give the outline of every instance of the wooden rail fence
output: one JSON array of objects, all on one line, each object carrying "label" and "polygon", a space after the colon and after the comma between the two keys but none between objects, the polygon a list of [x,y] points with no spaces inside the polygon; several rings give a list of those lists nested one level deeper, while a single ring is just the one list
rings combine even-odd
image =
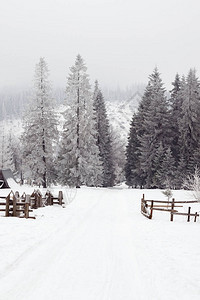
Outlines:
[{"label": "wooden rail fence", "polygon": [[45,207],[43,206],[58,204],[62,206],[64,204],[63,199],[63,192],[59,191],[58,197],[54,197],[50,191],[46,192],[45,196],[43,198],[41,193],[38,189],[37,191],[35,191],[30,195],[23,193],[20,197],[19,192],[15,192],[15,194],[12,190],[8,195],[7,197],[0,196],[0,207],[4,208],[0,208],[0,212],[4,212],[4,216],[6,217],[10,217],[31,218],[35,219],[35,217],[34,216],[30,216],[29,212],[33,212],[33,209],[36,209],[40,207]]},{"label": "wooden rail fence", "polygon": [[198,201],[175,201],[174,197],[172,200],[173,201],[169,201],[149,200],[145,200],[144,193],[143,196],[141,200],[141,213],[146,217],[150,219],[152,219],[153,215],[153,211],[158,211],[169,212],[170,214],[170,221],[173,221],[174,219],[174,215],[178,215],[187,216],[187,222],[190,222],[192,216],[193,218],[194,216],[194,222],[196,222],[197,218],[199,215],[197,212],[193,213],[191,213],[191,207],[188,207],[188,212],[186,213],[180,212],[176,209],[184,206],[178,204],[183,204],[198,203]]}]

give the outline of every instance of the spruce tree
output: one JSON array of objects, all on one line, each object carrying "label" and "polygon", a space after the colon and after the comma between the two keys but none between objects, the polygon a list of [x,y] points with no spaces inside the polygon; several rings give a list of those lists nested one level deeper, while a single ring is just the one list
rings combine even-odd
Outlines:
[{"label": "spruce tree", "polygon": [[91,90],[87,73],[86,74],[87,69],[81,56],[78,54],[74,66],[71,67],[67,82],[66,95],[66,103],[69,107],[65,113],[65,122],[61,142],[61,146],[59,152],[58,166],[62,165],[62,170],[60,170],[59,178],[65,183],[79,187],[83,184],[90,186],[102,186],[102,163],[100,159],[99,148],[98,150],[97,142],[96,119],[93,104]]},{"label": "spruce tree", "polygon": [[139,136],[140,145],[139,149],[141,154],[140,155],[140,161],[141,169],[143,170],[146,182],[145,185],[149,188],[153,186],[154,177],[156,173],[154,166],[154,161],[156,154],[156,149],[161,142],[164,148],[168,147],[170,144],[170,134],[169,117],[168,102],[165,95],[165,90],[157,68],[155,68],[154,72],[150,75],[149,79],[149,83],[145,95],[146,101],[149,105],[145,111],[143,123],[141,126],[142,128],[141,133]]},{"label": "spruce tree", "polygon": [[107,115],[106,108],[103,96],[101,91],[99,88],[97,80],[95,83],[94,96],[93,94],[94,108],[96,117],[97,139],[97,143],[99,150],[100,156],[103,163],[102,168],[103,166],[103,186],[106,187],[111,187],[114,185],[114,181],[115,177],[114,173],[113,152],[110,132],[109,121]]},{"label": "spruce tree", "polygon": [[126,142],[122,138],[120,132],[116,129],[114,129],[112,125],[110,125],[111,133],[112,146],[113,156],[112,155],[114,165],[115,179],[115,183],[118,184],[125,181],[125,168],[124,168],[126,160],[126,156],[125,152],[126,146]]},{"label": "spruce tree", "polygon": [[178,162],[180,158],[179,136],[180,134],[179,129],[179,125],[181,117],[181,109],[183,97],[182,96],[182,83],[179,74],[176,74],[174,82],[172,82],[173,88],[170,92],[171,93],[170,102],[171,107],[170,110],[170,118],[169,122],[171,127],[172,139],[171,144],[171,148],[173,156],[175,159],[176,167],[178,164]]},{"label": "spruce tree", "polygon": [[160,142],[157,146],[156,144],[155,153],[154,159],[152,165],[152,169],[154,174],[152,182],[152,186],[156,188],[161,188],[162,184],[161,179],[160,173],[161,175],[161,168],[165,155],[165,147],[164,149],[163,144],[161,140]]},{"label": "spruce tree", "polygon": [[175,171],[174,185],[176,189],[181,189],[185,178],[187,177],[187,173],[186,162],[183,156],[181,155],[179,160],[178,165]]},{"label": "spruce tree", "polygon": [[138,166],[139,160],[138,162],[139,150],[139,142],[136,129],[136,114],[134,114],[131,122],[129,135],[128,138],[128,143],[126,149],[126,159],[125,170],[126,184],[129,186],[133,187],[137,187],[137,185],[142,185],[142,183],[139,172],[138,171]]},{"label": "spruce tree", "polygon": [[195,71],[191,69],[189,72],[184,85],[182,94],[183,98],[181,109],[181,118],[179,121],[179,133],[180,131],[179,140],[180,150],[181,154],[185,161],[186,165],[187,172],[193,172],[195,165],[194,154],[200,150],[199,139],[200,141],[200,122],[199,124],[200,116],[200,84]]},{"label": "spruce tree", "polygon": [[175,177],[175,173],[176,169],[175,165],[175,161],[171,151],[170,147],[168,147],[164,154],[163,158],[156,174],[159,184],[158,188],[166,188],[171,189],[175,187],[174,181]]},{"label": "spruce tree", "polygon": [[[145,122],[146,116],[148,112],[151,101],[151,93],[152,85],[150,81],[149,81],[146,88],[144,92],[144,94],[139,104],[138,110],[137,112],[133,117],[134,123],[132,123],[133,128],[134,126],[133,132],[135,133],[136,145],[135,150],[137,153],[134,157],[134,170],[132,164],[132,170],[135,174],[135,178],[138,178],[137,182],[138,182],[141,187],[145,185],[147,175],[145,171],[141,165],[141,153],[140,149],[142,140],[141,140],[146,130],[145,127]],[[130,143],[132,143],[131,140],[131,135],[132,135],[131,131],[132,129],[130,127],[130,136],[129,134],[130,139]],[[126,152],[126,157],[128,154],[128,152]],[[126,165],[127,169],[128,165]],[[127,171],[125,172],[128,172],[128,168]],[[127,162],[129,165],[128,161]]]},{"label": "spruce tree", "polygon": [[45,187],[52,182],[52,166],[54,163],[54,151],[53,146],[58,136],[56,115],[53,109],[53,103],[51,93],[51,86],[48,78],[49,74],[47,63],[45,62],[44,58],[40,58],[39,62],[36,66],[34,80],[34,86],[31,101],[24,114],[23,125],[24,131],[22,136],[23,152],[23,164],[25,176],[32,180],[42,183],[43,187]]}]

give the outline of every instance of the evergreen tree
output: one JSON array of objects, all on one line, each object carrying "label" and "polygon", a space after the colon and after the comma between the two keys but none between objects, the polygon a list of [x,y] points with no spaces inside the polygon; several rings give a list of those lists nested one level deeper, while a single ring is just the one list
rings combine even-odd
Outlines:
[{"label": "evergreen tree", "polygon": [[146,182],[146,187],[150,188],[153,184],[155,175],[157,170],[154,167],[154,161],[156,154],[156,149],[161,142],[164,148],[168,147],[170,144],[170,135],[169,116],[168,103],[165,94],[165,90],[157,68],[155,68],[154,72],[149,78],[149,83],[145,94],[146,102],[149,104],[147,108],[144,113],[144,117],[143,124],[141,124],[142,130],[139,136],[140,146],[139,148],[140,152],[140,164],[143,171]]},{"label": "evergreen tree", "polygon": [[114,172],[113,153],[111,139],[109,124],[109,121],[107,115],[106,108],[103,96],[101,91],[99,88],[97,80],[95,83],[94,97],[93,95],[94,103],[94,108],[96,117],[97,137],[97,144],[99,148],[99,152],[100,154],[101,160],[103,163],[103,186],[106,187],[113,186],[115,177]]},{"label": "evergreen tree", "polygon": [[136,114],[134,114],[132,120],[130,128],[130,132],[128,138],[128,143],[126,149],[126,158],[125,171],[126,183],[128,186],[137,187],[137,185],[142,185],[141,179],[138,173],[138,166],[139,146],[139,142],[136,129]]},{"label": "evergreen tree", "polygon": [[3,119],[1,123],[1,127],[0,144],[0,165],[1,169],[11,169],[14,173],[15,169],[14,158],[15,154],[14,147],[14,137],[12,131],[12,122],[9,118],[8,120],[8,116],[5,110],[4,109]]},{"label": "evergreen tree", "polygon": [[69,106],[65,113],[65,121],[64,130],[62,136],[61,147],[59,153],[58,165],[62,164],[63,170],[62,169],[59,176],[64,183],[80,187],[81,184],[85,184],[91,186],[98,186],[102,185],[102,164],[97,143],[96,119],[95,115],[90,88],[89,79],[87,73],[86,74],[87,69],[81,56],[78,55],[75,62],[75,65],[71,67],[67,83],[66,93]]},{"label": "evergreen tree", "polygon": [[23,152],[23,163],[25,176],[30,178],[32,180],[42,183],[43,187],[47,187],[48,184],[52,182],[52,174],[51,172],[54,159],[53,143],[56,141],[58,135],[57,128],[57,123],[56,116],[53,109],[53,104],[51,96],[51,88],[49,80],[49,73],[47,65],[43,57],[36,66],[34,80],[34,85],[32,97],[32,100],[27,109],[23,121],[24,132],[22,136]]},{"label": "evergreen tree", "polygon": [[115,175],[115,183],[120,183],[124,181],[125,181],[125,168],[124,168],[126,160],[125,150],[126,148],[126,143],[122,138],[119,131],[118,130],[113,128],[112,125],[110,125],[111,133],[112,146],[113,154],[113,159]]},{"label": "evergreen tree", "polygon": [[170,122],[172,137],[171,148],[173,156],[175,159],[176,167],[178,163],[180,156],[179,137],[180,134],[179,129],[179,125],[181,117],[181,108],[183,99],[182,94],[182,90],[184,79],[183,79],[181,83],[181,80],[178,73],[176,76],[174,82],[172,82],[173,88],[170,92],[171,93],[170,104],[171,104],[170,117],[169,124]]},{"label": "evergreen tree", "polygon": [[185,178],[187,177],[187,173],[186,164],[185,160],[183,156],[181,156],[179,160],[177,169],[175,171],[174,185],[176,189],[181,189]]},{"label": "evergreen tree", "polygon": [[188,74],[183,90],[182,94],[183,96],[183,100],[181,108],[181,118],[179,122],[179,133],[180,131],[179,140],[180,150],[181,154],[185,161],[187,171],[190,172],[194,170],[194,154],[200,150],[199,144],[200,134],[200,122],[199,124],[200,116],[200,84],[195,71],[191,69]]},{"label": "evergreen tree", "polygon": [[162,184],[161,180],[161,176],[160,175],[162,174],[161,167],[162,166],[165,155],[165,147],[164,149],[163,144],[161,140],[160,142],[157,146],[156,144],[155,155],[152,165],[152,168],[154,172],[153,183],[152,181],[152,186],[157,188],[161,188]]},{"label": "evergreen tree", "polygon": [[168,147],[164,154],[163,159],[161,162],[160,168],[158,170],[156,175],[159,183],[159,185],[158,187],[162,188],[166,188],[171,189],[175,187],[174,181],[175,177],[175,169],[176,171],[175,165],[175,161],[171,151],[170,147]]},{"label": "evergreen tree", "polygon": [[11,169],[14,173],[15,169],[14,160],[14,156],[13,141],[11,129],[8,135],[7,135],[4,149],[5,149],[4,163],[3,168],[7,169]]},{"label": "evergreen tree", "polygon": [[[77,131],[77,127],[76,120],[73,114],[72,113],[71,109],[68,109],[65,113],[65,122],[63,128],[58,155],[58,163],[57,167],[58,171],[58,178],[60,183],[64,185],[67,185],[72,186],[80,184],[80,179],[77,178],[76,167],[77,161],[76,152],[78,152],[76,148],[77,148],[77,137],[76,135]],[[76,181],[79,180],[79,183]]]},{"label": "evergreen tree", "polygon": [[[134,156],[134,163],[132,164],[132,171],[130,171],[135,173],[134,174],[135,178],[139,178],[137,180],[138,183],[141,187],[145,185],[145,183],[147,175],[141,164],[141,152],[140,150],[142,138],[146,130],[145,127],[145,122],[151,101],[152,86],[151,81],[149,81],[146,88],[144,92],[144,94],[139,104],[138,110],[134,117],[133,116],[134,122],[132,125],[135,129],[133,129],[133,133],[131,133],[132,129],[130,129],[130,144],[132,144],[131,140],[131,136],[135,134],[136,146],[135,151],[138,152]],[[126,167],[126,172],[129,172],[127,168],[129,168],[127,164]],[[127,148],[126,156],[127,156],[129,151]],[[131,163],[127,161],[129,165]],[[134,165],[135,167],[134,169],[133,167]]]}]

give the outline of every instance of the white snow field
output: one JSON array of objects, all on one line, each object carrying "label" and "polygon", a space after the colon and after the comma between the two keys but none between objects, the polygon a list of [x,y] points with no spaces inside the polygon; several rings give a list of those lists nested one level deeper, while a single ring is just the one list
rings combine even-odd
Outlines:
[{"label": "white snow field", "polygon": [[[175,215],[174,222],[169,222],[169,214],[154,212],[152,221],[140,214],[140,200],[144,192],[146,199],[166,199],[160,190],[137,190],[121,187],[110,189],[90,188],[77,189],[75,200],[64,208],[57,206],[41,208],[34,211],[36,215],[36,220],[0,217],[0,300],[33,300],[129,300],[143,300],[200,299],[200,221],[187,223],[185,217]],[[173,196],[178,200],[188,200],[191,195],[185,191],[174,191]],[[199,211],[199,203],[194,209]]]}]

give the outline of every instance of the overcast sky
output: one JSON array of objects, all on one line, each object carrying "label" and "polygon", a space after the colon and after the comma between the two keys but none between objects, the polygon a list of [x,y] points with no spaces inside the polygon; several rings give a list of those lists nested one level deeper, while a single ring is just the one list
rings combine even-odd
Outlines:
[{"label": "overcast sky", "polygon": [[200,0],[194,0],[136,0],[9,0],[0,0],[0,88],[7,86],[31,86],[35,67],[40,57],[45,57],[50,69],[50,76],[54,86],[66,86],[66,78],[69,72],[69,67],[73,65],[77,54],[80,53],[86,62],[91,83],[97,78],[102,86],[114,87],[118,85],[122,87],[130,86],[134,83],[147,82],[148,76],[157,65],[166,87],[170,89],[170,84],[176,73],[187,74],[189,68],[196,68],[198,77],[200,70]]}]

